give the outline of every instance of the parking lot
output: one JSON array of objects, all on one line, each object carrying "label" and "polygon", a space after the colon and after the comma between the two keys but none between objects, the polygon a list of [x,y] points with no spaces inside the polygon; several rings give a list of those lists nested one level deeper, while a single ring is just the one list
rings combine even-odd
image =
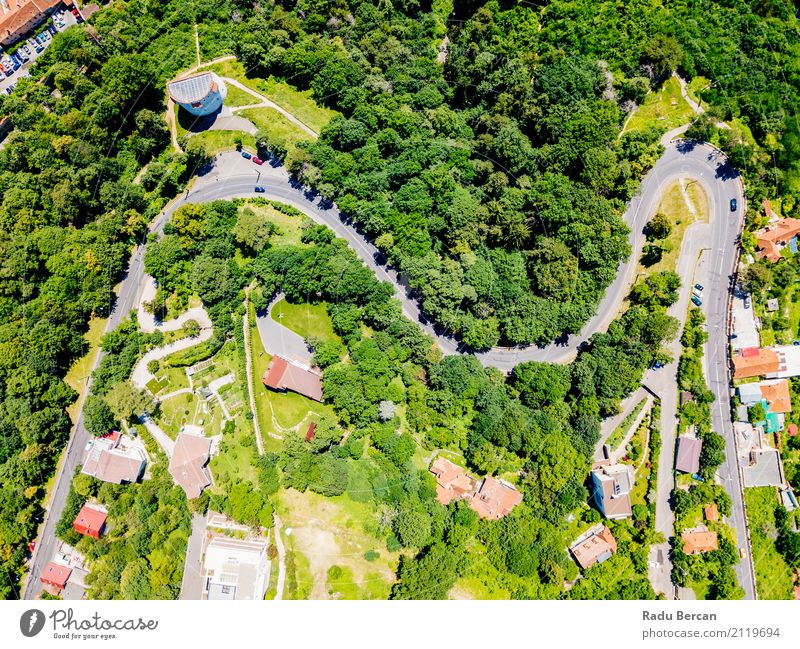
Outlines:
[{"label": "parking lot", "polygon": [[[0,73],[0,93],[6,93],[8,88],[15,85],[22,77],[29,76],[29,69],[37,58],[42,54],[52,41],[52,39],[48,39],[41,45],[42,49],[41,52],[37,52],[32,43],[32,37],[37,34],[48,31],[48,25],[55,25],[58,31],[63,31],[78,22],[73,14],[68,11],[60,11],[53,14],[59,16],[64,26],[62,27],[58,26],[51,17],[46,20],[34,30],[30,37],[24,41],[30,51],[30,55],[26,54],[30,60],[24,62],[10,77]],[[0,61],[7,61],[8,55],[5,49],[0,56]]]}]

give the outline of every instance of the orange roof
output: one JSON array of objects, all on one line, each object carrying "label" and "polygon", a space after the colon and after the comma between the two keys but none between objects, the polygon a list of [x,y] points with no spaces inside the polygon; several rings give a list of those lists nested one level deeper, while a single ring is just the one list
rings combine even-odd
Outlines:
[{"label": "orange roof", "polygon": [[718,508],[715,502],[710,504],[706,505],[704,509],[704,513],[706,520],[711,522],[715,522],[719,521],[719,515]]},{"label": "orange roof", "polygon": [[741,354],[735,355],[733,359],[734,367],[734,378],[746,378],[755,377],[779,371],[779,359],[777,353],[770,349],[760,348],[755,353],[748,350],[748,354]]},{"label": "orange roof", "polygon": [[788,425],[787,431],[790,437],[791,436],[796,436],[798,433],[798,427],[797,425],[792,423]]},{"label": "orange roof", "polygon": [[780,259],[780,247],[787,244],[794,237],[800,233],[800,219],[788,218],[784,218],[779,220],[775,223],[755,232],[757,243],[762,255],[774,262]]},{"label": "orange roof", "polygon": [[582,568],[587,569],[596,563],[602,558],[606,558],[617,552],[617,543],[610,530],[607,526],[603,526],[603,529],[599,533],[594,534],[577,545],[574,545],[571,550],[576,560]]},{"label": "orange roof", "polygon": [[718,549],[717,533],[712,531],[684,531],[681,536],[684,546],[683,550],[685,554],[690,555],[702,553]]},{"label": "orange roof", "polygon": [[788,379],[787,379],[768,384],[761,384],[761,391],[763,398],[767,400],[769,404],[771,413],[787,413],[791,411],[791,399]]},{"label": "orange roof", "polygon": [[321,402],[323,397],[322,384],[320,373],[298,366],[279,356],[274,356],[270,362],[262,380],[265,385],[273,390],[284,391],[289,390],[315,400]]},{"label": "orange roof", "polygon": [[486,476],[479,490],[470,500],[469,505],[482,518],[498,519],[503,517],[522,501],[522,495],[516,488],[509,484],[496,479],[490,476]]},{"label": "orange roof", "polygon": [[474,491],[474,483],[472,479],[466,475],[465,470],[457,465],[442,457],[438,457],[430,467],[430,471],[436,476],[437,482],[437,499],[444,505],[449,504],[454,498],[461,497],[468,495]]},{"label": "orange roof", "polygon": [[0,15],[0,43],[13,42],[17,36],[21,36],[30,29],[51,9],[59,4],[62,0],[7,0],[8,11]]}]

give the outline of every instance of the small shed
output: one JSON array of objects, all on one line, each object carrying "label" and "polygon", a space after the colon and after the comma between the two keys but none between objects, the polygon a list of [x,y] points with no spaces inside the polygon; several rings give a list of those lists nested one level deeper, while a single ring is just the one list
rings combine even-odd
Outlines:
[{"label": "small shed", "polygon": [[305,437],[305,441],[310,443],[314,436],[316,427],[316,422],[312,421],[310,424]]},{"label": "small shed", "polygon": [[777,298],[771,298],[767,300],[767,310],[771,313],[779,311],[779,303]]}]

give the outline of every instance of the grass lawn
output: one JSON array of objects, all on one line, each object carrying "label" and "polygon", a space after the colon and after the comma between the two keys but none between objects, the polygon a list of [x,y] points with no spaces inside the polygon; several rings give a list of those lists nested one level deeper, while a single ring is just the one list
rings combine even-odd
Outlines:
[{"label": "grass lawn", "polygon": [[312,304],[293,304],[283,299],[274,305],[271,314],[273,319],[304,338],[315,337],[327,341],[341,341],[335,333],[329,316],[327,312],[327,304],[323,302]]},{"label": "grass lawn", "polygon": [[64,378],[65,382],[79,394],[79,398],[67,408],[67,412],[72,422],[76,420],[81,404],[85,389],[100,347],[100,342],[107,324],[107,319],[95,317],[88,322],[88,330],[84,336],[85,346],[85,354],[75,361]]},{"label": "grass lawn", "polygon": [[[399,554],[386,551],[385,540],[379,530],[380,512],[370,503],[356,502],[346,495],[328,498],[311,492],[301,493],[292,489],[279,491],[276,508],[284,525],[285,539],[297,557],[302,556],[307,562],[306,566],[298,564],[300,576],[305,570],[311,581],[307,596],[311,599],[387,599],[395,575]],[[379,555],[369,562],[364,555],[369,549]]]},{"label": "grass lawn", "polygon": [[253,391],[259,423],[264,443],[268,445],[269,433],[282,435],[291,430],[304,433],[311,421],[316,421],[325,416],[336,419],[331,407],[291,392],[279,393],[270,390],[263,385],[261,378],[266,371],[271,357],[264,349],[256,328],[253,308],[250,304],[250,325],[249,329],[253,379]]},{"label": "grass lawn", "polygon": [[188,388],[189,382],[184,367],[170,367],[162,363],[160,371],[155,376],[146,386],[149,391],[155,396],[162,396],[179,389]]},{"label": "grass lawn", "polygon": [[288,84],[271,77],[267,80],[256,77],[249,77],[242,63],[236,60],[230,60],[210,65],[210,69],[216,71],[220,76],[232,78],[273,101],[317,133],[326,125],[337,112],[333,110],[319,106],[314,100],[312,90],[300,91]]},{"label": "grass lawn", "polygon": [[642,104],[634,113],[626,125],[625,131],[638,130],[653,126],[665,131],[672,129],[690,121],[694,116],[694,112],[682,96],[678,80],[674,77],[670,77],[658,90],[649,93]]},{"label": "grass lawn", "polygon": [[271,205],[267,204],[261,204],[251,201],[247,201],[238,208],[240,212],[246,208],[250,209],[257,214],[262,215],[279,227],[279,233],[274,235],[269,239],[273,246],[295,245],[304,245],[301,241],[303,223],[311,221],[302,214],[292,215],[281,212]]},{"label": "grass lawn", "polygon": [[231,84],[226,84],[227,92],[224,102],[226,106],[233,108],[260,103],[261,100],[255,95],[251,94],[251,93]]},{"label": "grass lawn", "polygon": [[624,439],[635,421],[643,409],[647,399],[642,399],[617,427],[615,429],[606,441],[606,443],[613,452],[616,448]]},{"label": "grass lawn", "polygon": [[208,154],[212,156],[224,151],[237,150],[237,145],[236,138],[241,138],[242,146],[254,150],[256,145],[255,139],[252,135],[239,131],[233,131],[215,130],[213,131],[206,131],[192,135],[191,138],[202,142]]},{"label": "grass lawn", "polygon": [[[636,271],[641,277],[664,271],[674,271],[676,267],[684,234],[688,226],[696,221],[707,223],[709,218],[708,200],[702,187],[697,183],[682,179],[669,185],[665,190],[660,200],[657,211],[665,214],[672,224],[672,229],[666,240],[672,249],[664,253],[659,261],[648,267],[643,266],[640,260]],[[686,193],[682,192],[682,186]]]},{"label": "grass lawn", "polygon": [[276,110],[270,107],[259,107],[242,110],[236,113],[251,121],[258,129],[262,129],[269,135],[270,140],[282,143],[287,150],[295,146],[298,142],[312,140],[311,136]]},{"label": "grass lawn", "polygon": [[[257,479],[253,462],[257,454],[257,450],[252,426],[242,414],[234,418],[235,426],[233,434],[227,434],[223,436],[223,440],[219,454],[211,459],[210,466],[215,481],[219,486],[231,480],[235,482],[250,481],[255,483]],[[214,491],[222,491],[217,486]],[[277,568],[277,563],[272,567]]]},{"label": "grass lawn", "polygon": [[775,539],[777,532],[775,524],[774,509],[777,503],[776,491],[773,487],[745,488],[746,506],[751,535],[751,549],[755,568],[758,599],[792,599],[791,569],[775,548]]}]

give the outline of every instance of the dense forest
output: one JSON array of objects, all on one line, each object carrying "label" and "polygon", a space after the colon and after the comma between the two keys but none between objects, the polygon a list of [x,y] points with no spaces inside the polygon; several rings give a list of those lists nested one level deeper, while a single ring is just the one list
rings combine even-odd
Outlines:
[{"label": "dense forest", "polygon": [[[0,115],[10,114],[14,128],[0,154],[0,596],[15,597],[29,542],[42,512],[41,499],[70,429],[65,407],[76,398],[62,376],[87,347],[83,335],[90,317],[107,315],[132,245],[167,201],[208,158],[189,142],[183,153],[171,152],[164,116],[164,81],[195,62],[193,24],[198,23],[203,59],[235,52],[248,68],[312,90],[317,101],[341,111],[316,141],[287,153],[285,163],[298,177],[338,203],[404,273],[431,319],[476,350],[498,343],[543,343],[581,328],[629,251],[622,213],[641,176],[658,158],[658,129],[620,134],[625,115],[672,70],[710,80],[699,96],[710,104],[709,118],[698,120],[689,134],[714,141],[745,171],[751,196],[782,197],[785,212],[800,199],[796,74],[797,24],[791,2],[728,2],[555,0],[542,7],[511,2],[399,2],[292,0],[259,3],[204,0],[114,1],[83,26],[60,33],[12,95],[0,97]],[[463,528],[501,549],[492,555],[511,574],[529,576],[517,596],[553,596],[564,566],[563,546],[555,552],[547,536],[587,497],[583,483],[600,421],[629,392],[675,328],[660,304],[636,303],[568,367],[522,364],[507,381],[469,357],[441,359],[379,284],[324,229],[309,229],[305,249],[243,248],[233,234],[230,213],[223,207],[189,216],[209,226],[197,240],[168,230],[180,267],[157,273],[158,254],[150,253],[147,266],[168,286],[199,291],[215,320],[215,345],[230,334],[241,287],[255,274],[266,296],[273,290],[333,298],[332,319],[347,347],[349,362],[327,349],[325,388],[342,424],[361,432],[313,450],[341,460],[362,439],[383,456],[384,470],[403,474],[408,442],[386,434],[377,412],[381,392],[395,375],[403,379],[414,434],[427,447],[455,445],[464,450],[472,467],[485,471],[523,470],[524,505],[518,515],[496,525],[478,524],[457,507],[432,523],[427,537],[405,538],[398,522],[397,540],[419,551],[402,565],[394,597],[441,596],[464,567],[454,550]],[[405,529],[416,528],[414,515],[440,516],[424,478],[413,475],[415,487],[387,497],[409,500]],[[308,463],[287,444],[286,457],[269,459],[262,468],[267,495],[278,469],[299,487]],[[333,287],[310,248],[352,273],[352,281]],[[330,461],[330,482],[340,489],[342,464]],[[237,245],[253,260],[245,268],[231,260]],[[637,584],[616,594],[649,595]],[[364,339],[362,323],[377,333]]]}]

